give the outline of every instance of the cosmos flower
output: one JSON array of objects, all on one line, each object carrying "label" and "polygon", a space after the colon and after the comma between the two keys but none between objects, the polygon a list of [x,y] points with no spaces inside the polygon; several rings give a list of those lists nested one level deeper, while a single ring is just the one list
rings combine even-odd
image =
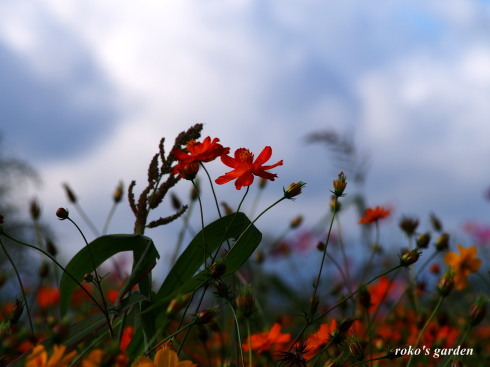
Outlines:
[{"label": "cosmos flower", "polygon": [[364,215],[359,221],[360,224],[368,224],[373,223],[379,220],[387,217],[391,214],[391,210],[378,206],[377,205],[374,209],[372,208],[367,208]]},{"label": "cosmos flower", "polygon": [[65,355],[66,347],[62,345],[55,345],[52,355],[48,359],[48,354],[43,345],[37,345],[27,357],[25,367],[67,367],[71,361],[76,355],[77,353],[73,351]]},{"label": "cosmos flower", "polygon": [[150,358],[142,356],[137,358],[131,367],[196,367],[197,365],[190,361],[180,361],[176,352],[168,348],[164,348],[157,351],[153,361]]},{"label": "cosmos flower", "polygon": [[454,252],[448,252],[445,256],[444,260],[446,264],[452,268],[455,272],[454,280],[456,285],[456,289],[460,290],[465,288],[467,285],[467,279],[470,274],[476,272],[480,267],[482,262],[481,259],[477,258],[477,250],[476,246],[465,248],[462,245],[458,244],[460,255]]},{"label": "cosmos flower", "polygon": [[222,162],[229,167],[233,168],[233,170],[217,178],[215,182],[220,185],[236,179],[235,184],[238,191],[244,186],[248,186],[252,184],[254,180],[254,176],[258,176],[273,181],[277,175],[266,171],[283,164],[282,160],[272,165],[263,166],[271,157],[272,153],[272,149],[270,146],[266,146],[254,161],[254,155],[248,149],[240,148],[236,150],[233,158],[227,155],[222,155],[221,158]]}]

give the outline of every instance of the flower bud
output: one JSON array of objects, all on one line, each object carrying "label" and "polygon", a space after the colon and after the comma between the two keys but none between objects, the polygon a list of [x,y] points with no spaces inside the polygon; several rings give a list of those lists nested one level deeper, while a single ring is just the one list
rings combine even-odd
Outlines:
[{"label": "flower bud", "polygon": [[333,189],[332,193],[337,197],[341,197],[342,196],[347,184],[346,175],[342,172],[340,172],[337,179],[333,181]]},{"label": "flower bud", "polygon": [[256,309],[255,298],[252,293],[251,287],[244,287],[236,298],[235,300],[238,312],[246,318],[248,318],[254,313]]},{"label": "flower bud", "polygon": [[211,309],[206,309],[198,313],[195,317],[195,323],[198,325],[204,325],[209,323],[215,319],[218,313],[218,307],[215,307]]},{"label": "flower bud", "polygon": [[292,199],[302,193],[302,188],[307,184],[299,180],[299,182],[295,183],[291,183],[287,188],[283,188],[284,196],[284,197],[288,199]]},{"label": "flower bud", "polygon": [[92,274],[90,273],[86,273],[83,278],[86,283],[89,283],[93,282],[94,278]]},{"label": "flower bud", "polygon": [[299,227],[302,224],[303,220],[303,216],[299,215],[298,216],[292,219],[290,223],[290,228],[294,229],[295,228]]},{"label": "flower bud", "polygon": [[416,249],[414,250],[408,250],[403,253],[400,257],[400,265],[405,266],[409,266],[418,261],[419,258],[422,252]]},{"label": "flower bud", "polygon": [[259,189],[264,189],[267,183],[267,179],[263,178],[260,178],[258,185]]},{"label": "flower bud", "polygon": [[225,202],[223,202],[225,201],[221,202],[221,204],[224,209],[225,214],[228,215],[233,213],[233,209]]},{"label": "flower bud", "polygon": [[177,194],[171,193],[171,202],[173,209],[178,210],[182,207],[182,204],[180,200],[176,195]]},{"label": "flower bud", "polygon": [[451,367],[464,367],[463,363],[459,360],[453,360],[451,363]]},{"label": "flower bud", "polygon": [[118,203],[122,200],[124,188],[122,181],[121,181],[115,190],[113,194],[113,199],[114,203]]},{"label": "flower bud", "polygon": [[218,278],[225,274],[226,270],[226,265],[220,261],[217,261],[210,265],[210,274],[212,278]]},{"label": "flower bud", "polygon": [[69,217],[69,213],[67,209],[63,208],[59,208],[56,212],[57,217],[61,220],[64,220],[68,218]]},{"label": "flower bud", "polygon": [[23,312],[24,308],[24,302],[19,300],[17,298],[13,308],[7,316],[7,320],[8,319],[10,324],[13,325],[17,323],[21,316]]},{"label": "flower bud", "polygon": [[66,182],[65,184],[64,182],[63,187],[68,198],[71,203],[75,203],[77,202],[77,198],[73,191],[71,189]]},{"label": "flower bud", "polygon": [[323,252],[325,250],[326,246],[324,242],[320,241],[319,241],[316,246],[317,250],[321,252]]},{"label": "flower bud", "polygon": [[350,352],[354,358],[354,359],[358,360],[362,360],[364,355],[364,344],[361,342],[357,340],[350,343],[348,347]]},{"label": "flower bud", "polygon": [[39,269],[38,274],[40,278],[46,278],[49,274],[49,265],[46,263],[42,263],[42,264]]},{"label": "flower bud", "polygon": [[425,233],[420,235],[419,235],[416,241],[417,248],[423,249],[427,248],[430,242],[431,237],[430,233]]},{"label": "flower bud", "polygon": [[39,205],[35,199],[33,199],[30,204],[30,212],[31,218],[35,221],[39,219],[41,212]]},{"label": "flower bud", "polygon": [[439,274],[440,272],[440,265],[437,263],[435,263],[430,266],[430,270],[429,271],[433,274]]},{"label": "flower bud", "polygon": [[435,246],[437,251],[444,251],[448,249],[449,247],[449,234],[445,233],[442,233],[436,241]]},{"label": "flower bud", "polygon": [[194,181],[194,184],[191,189],[190,197],[191,201],[194,201],[198,199],[200,192],[200,182],[198,178],[197,177]]},{"label": "flower bud", "polygon": [[58,251],[55,245],[52,241],[51,239],[46,239],[46,247],[47,251],[51,256],[55,257],[58,253]]},{"label": "flower bud", "polygon": [[449,295],[450,291],[451,292],[455,285],[454,279],[455,273],[450,269],[449,268],[439,280],[437,286],[437,290],[441,297],[445,297]]},{"label": "flower bud", "polygon": [[413,236],[415,233],[417,226],[418,228],[419,221],[417,218],[404,216],[400,221],[399,225],[403,232],[409,237]]},{"label": "flower bud", "polygon": [[187,303],[190,298],[190,296],[189,295],[185,295],[179,297],[175,299],[172,299],[167,307],[166,312],[167,314],[172,315],[177,314],[180,310],[184,308],[185,304]]},{"label": "flower bud", "polygon": [[469,321],[471,326],[475,326],[481,323],[485,317],[486,315],[486,302],[484,298],[483,297],[479,297],[476,302],[477,303],[473,304],[470,308],[469,315]]},{"label": "flower bud", "polygon": [[437,216],[433,213],[430,214],[430,219],[432,226],[435,231],[440,232],[444,229],[443,228],[441,221],[436,217]]},{"label": "flower bud", "polygon": [[231,300],[230,287],[223,282],[223,281],[219,279],[214,283],[215,289],[214,294],[218,297],[222,298],[226,300]]}]

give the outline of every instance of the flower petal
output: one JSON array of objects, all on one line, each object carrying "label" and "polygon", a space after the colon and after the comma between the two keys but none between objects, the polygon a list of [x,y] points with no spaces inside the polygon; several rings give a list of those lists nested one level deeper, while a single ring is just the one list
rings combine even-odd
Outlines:
[{"label": "flower petal", "polygon": [[259,155],[256,159],[254,163],[255,165],[260,166],[262,165],[270,159],[272,154],[272,149],[270,146],[266,146]]}]

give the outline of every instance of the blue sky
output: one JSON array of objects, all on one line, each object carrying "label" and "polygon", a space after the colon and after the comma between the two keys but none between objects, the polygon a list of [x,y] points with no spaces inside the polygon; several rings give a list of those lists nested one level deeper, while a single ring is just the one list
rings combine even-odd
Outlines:
[{"label": "blue sky", "polygon": [[[266,145],[273,146],[273,162],[283,158],[285,166],[277,168],[278,178],[265,192],[264,205],[274,201],[291,181],[306,180],[305,194],[294,203],[288,203],[265,218],[259,226],[268,231],[298,214],[304,214],[309,224],[324,213],[331,181],[341,169],[322,146],[305,144],[307,134],[327,128],[353,136],[359,150],[369,157],[368,179],[362,190],[369,205],[393,205],[396,219],[405,213],[419,216],[426,229],[429,212],[436,212],[450,229],[457,229],[468,219],[487,221],[489,207],[482,194],[490,184],[488,161],[490,128],[490,7],[488,2],[451,0],[443,2],[411,1],[240,1],[115,1],[18,0],[0,2],[0,127],[6,147],[14,154],[35,164],[45,183],[23,201],[35,196],[41,201],[46,221],[63,236],[72,238],[72,231],[54,219],[55,208],[68,205],[60,184],[67,181],[75,190],[95,222],[102,223],[110,206],[110,195],[117,182],[136,179],[143,187],[147,165],[163,135],[171,142],[178,132],[197,122],[205,123],[204,136],[219,137],[223,144],[232,148],[246,147],[257,153]],[[126,204],[116,215],[113,232],[131,232],[133,219]],[[235,204],[241,198],[232,187],[221,187],[219,195]],[[174,233],[178,226],[148,234],[164,241],[167,233]],[[211,163],[210,170],[216,177],[227,170],[218,163]],[[183,184],[179,192],[185,194],[190,186]],[[350,187],[353,193],[362,188]]]}]

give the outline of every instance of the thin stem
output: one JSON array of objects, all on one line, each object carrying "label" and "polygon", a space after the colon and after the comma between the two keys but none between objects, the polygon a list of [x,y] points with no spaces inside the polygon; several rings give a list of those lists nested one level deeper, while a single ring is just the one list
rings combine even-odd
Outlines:
[{"label": "thin stem", "polygon": [[85,222],[95,236],[97,237],[99,236],[99,232],[95,225],[92,223],[90,219],[86,214],[80,205],[76,202],[74,204],[76,209],[84,222]]},{"label": "thin stem", "polygon": [[[245,367],[244,357],[242,345],[241,340],[239,325],[235,310],[229,300],[227,302],[233,315],[236,327],[236,333],[238,341],[241,359],[242,361],[242,367]],[[247,326],[248,334],[249,332],[248,319],[247,321]]]},{"label": "thin stem", "polygon": [[0,238],[0,244],[4,252],[7,257],[13,268],[19,283],[23,297],[26,310],[32,335],[35,335],[32,320],[28,303],[25,291],[20,275],[16,266],[13,260],[10,256],[5,246],[4,245],[3,240],[2,242]]},{"label": "thin stem", "polygon": [[[438,301],[438,302],[433,311],[427,320],[419,334],[416,342],[414,346],[413,345],[413,349],[416,349],[429,324],[432,320],[436,314],[443,301],[444,297],[441,296]],[[413,355],[412,354],[407,364],[407,367],[409,367],[410,366],[413,359]]]},{"label": "thin stem", "polygon": [[418,280],[424,268],[439,254],[439,251],[434,251],[426,260],[420,267],[417,271],[415,275],[415,279]]},{"label": "thin stem", "polygon": [[114,202],[109,212],[105,222],[104,225],[102,232],[102,235],[107,234],[107,231],[110,223],[115,212],[116,206],[117,208],[117,204],[118,203]]},{"label": "thin stem", "polygon": [[[202,162],[200,162],[201,167],[203,168],[207,176],[210,183],[211,188],[212,192],[215,202],[219,217],[221,218],[222,217],[217,198],[214,188],[213,182],[209,173],[206,168]],[[197,191],[197,187],[195,185],[196,189]]]},{"label": "thin stem", "polygon": [[252,350],[251,341],[250,324],[248,318],[246,322],[247,328],[247,337],[248,345],[249,363],[249,367],[251,367],[253,366],[252,359]]},{"label": "thin stem", "polygon": [[204,219],[202,202],[198,188],[194,180],[191,180],[192,183],[197,193],[197,197],[199,204],[200,211],[201,225],[202,240],[203,250],[203,263],[205,268],[207,267],[206,265],[207,253],[204,229]]}]

